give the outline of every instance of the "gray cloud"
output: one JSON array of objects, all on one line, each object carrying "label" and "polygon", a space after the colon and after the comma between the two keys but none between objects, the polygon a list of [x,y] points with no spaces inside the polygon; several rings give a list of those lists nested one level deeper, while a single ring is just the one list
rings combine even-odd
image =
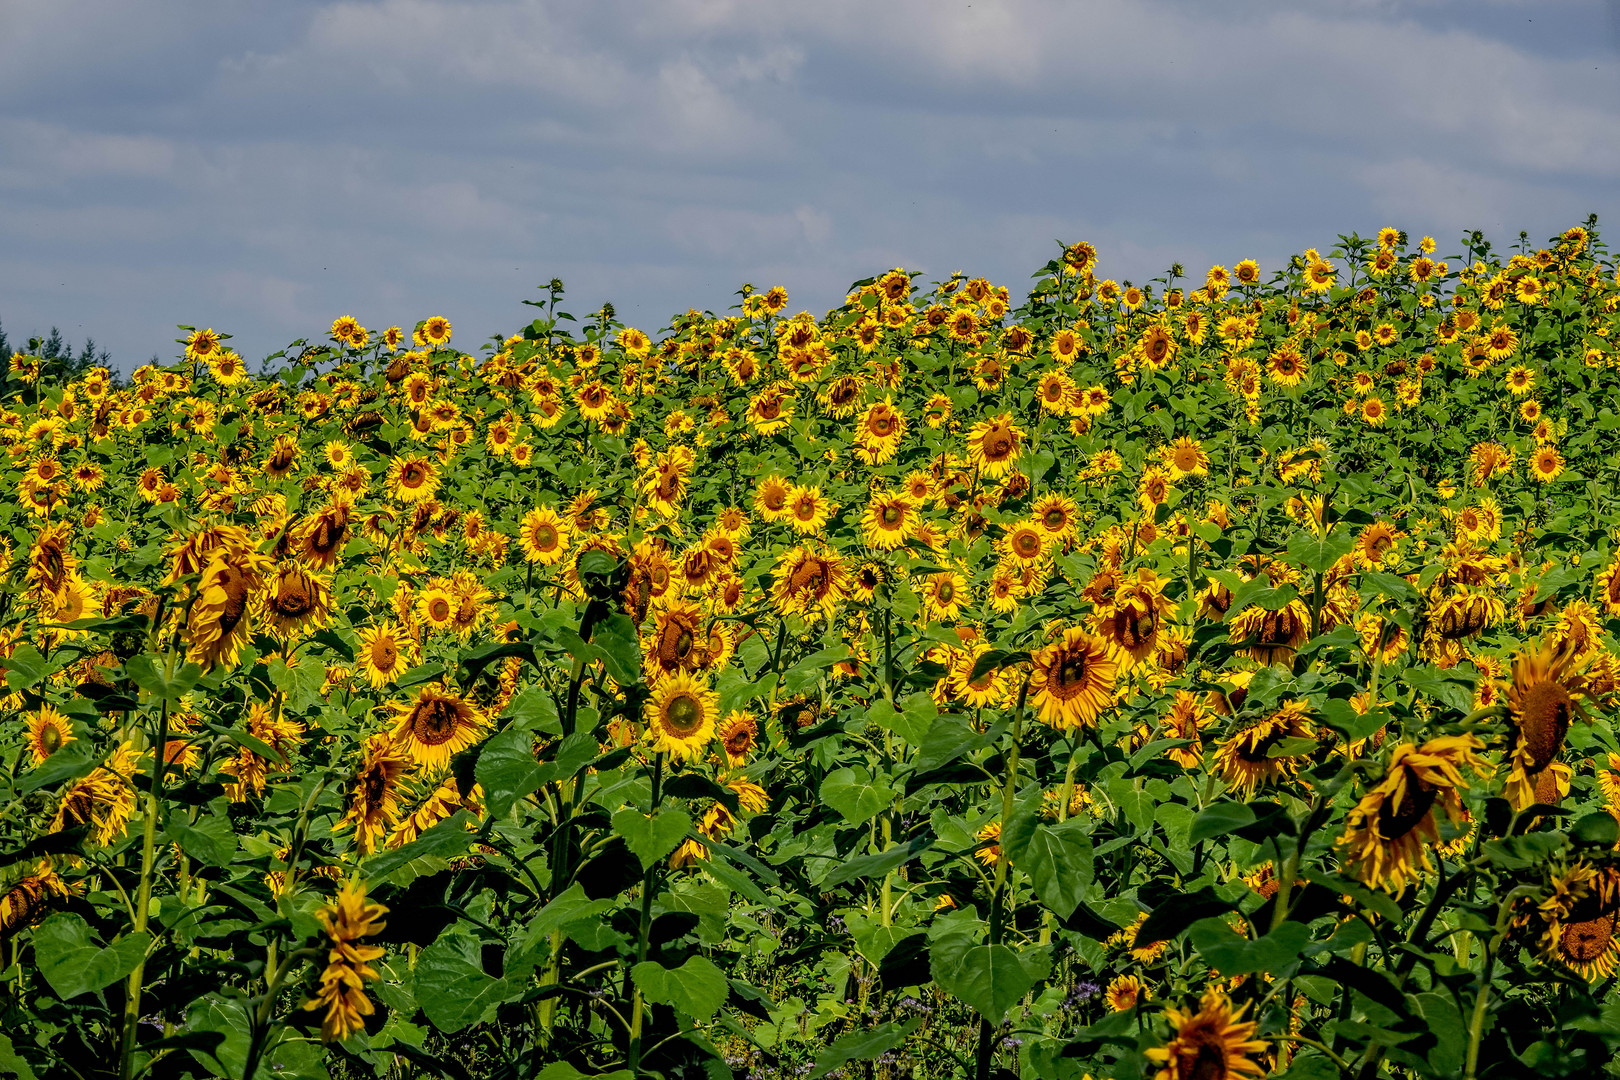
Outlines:
[{"label": "gray cloud", "polygon": [[1379,0],[1235,3],[912,0],[562,2],[415,0],[152,2],[11,0],[0,21],[0,318],[13,336],[55,325],[110,346],[126,366],[168,349],[178,321],[226,328],[252,359],[351,313],[375,328],[446,313],[465,346],[520,325],[536,284],[562,275],[577,314],[611,299],[623,315],[652,330],[689,305],[723,310],[741,282],[787,285],[798,308],[836,304],[849,281],[893,265],[985,274],[1019,293],[1058,240],[1092,239],[1108,275],[1144,281],[1177,260],[1194,268],[1251,257],[1271,266],[1303,248],[1388,224],[1439,237],[1445,254],[1468,227],[1546,236],[1608,206],[1620,169],[1614,4]]}]

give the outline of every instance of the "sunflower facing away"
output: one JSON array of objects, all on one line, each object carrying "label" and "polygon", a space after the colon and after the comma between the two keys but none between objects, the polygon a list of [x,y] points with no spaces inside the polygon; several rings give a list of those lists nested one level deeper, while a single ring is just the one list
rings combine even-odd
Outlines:
[{"label": "sunflower facing away", "polygon": [[377,934],[386,927],[380,918],[389,910],[381,905],[368,903],[364,884],[351,879],[341,887],[334,902],[315,913],[330,941],[327,965],[321,975],[317,994],[303,1006],[310,1011],[325,1009],[321,1030],[323,1041],[342,1041],[364,1026],[364,1017],[372,1015],[374,1007],[362,988],[365,981],[379,979],[378,972],[368,965],[385,954],[382,946],[359,944],[359,939]]},{"label": "sunflower facing away", "polygon": [[353,826],[356,834],[355,845],[359,854],[370,853],[400,817],[400,804],[405,775],[413,765],[408,751],[398,746],[392,736],[386,733],[378,733],[367,738],[346,813],[334,832]]}]

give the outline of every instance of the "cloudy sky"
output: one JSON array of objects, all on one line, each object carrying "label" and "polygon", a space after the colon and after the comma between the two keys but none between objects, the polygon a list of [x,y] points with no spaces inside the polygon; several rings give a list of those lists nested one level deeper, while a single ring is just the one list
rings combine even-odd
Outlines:
[{"label": "cloudy sky", "polygon": [[1267,270],[1301,249],[1388,224],[1438,238],[1442,257],[1473,227],[1505,246],[1524,229],[1538,242],[1587,216],[1620,213],[1620,6],[1615,0],[1247,0],[884,0],[273,0],[3,0],[0,4],[0,323],[13,340],[58,326],[76,343],[91,334],[123,368],[172,351],[177,322],[217,327],[252,361],[349,313],[376,330],[443,313],[465,349],[533,317],[520,303],[554,275],[567,282],[566,307],[584,315],[610,299],[625,319],[654,332],[688,306],[724,311],[741,283],[788,286],[794,309],[826,310],[853,280],[899,264],[938,277],[957,269],[987,276],[1022,296],[1031,272],[1067,241],[1091,240],[1109,277],[1146,281],[1177,260],[1193,271],[1255,257]]}]

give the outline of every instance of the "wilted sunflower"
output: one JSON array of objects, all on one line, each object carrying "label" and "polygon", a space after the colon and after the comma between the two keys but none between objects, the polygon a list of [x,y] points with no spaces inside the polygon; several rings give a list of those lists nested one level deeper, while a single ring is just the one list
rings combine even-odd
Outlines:
[{"label": "wilted sunflower", "polygon": [[1268,1046],[1267,1042],[1253,1038],[1258,1026],[1256,1021],[1243,1021],[1242,1017],[1249,1005],[1233,1010],[1231,1003],[1218,988],[1205,990],[1198,1012],[1169,1008],[1164,1015],[1174,1030],[1165,1046],[1149,1048],[1145,1052],[1147,1058],[1162,1065],[1154,1080],[1238,1080],[1265,1075],[1267,1067],[1249,1056],[1264,1055]]},{"label": "wilted sunflower", "polygon": [[413,765],[408,750],[398,745],[390,734],[379,733],[366,738],[346,814],[333,831],[340,831],[351,826],[355,829],[356,850],[361,854],[370,853],[400,817],[400,804],[405,775]]},{"label": "wilted sunflower", "polygon": [[1544,894],[1531,910],[1519,912],[1512,924],[1532,938],[1543,960],[1569,969],[1592,982],[1612,976],[1620,962],[1620,871],[1612,866],[1595,867],[1583,860],[1570,865],[1555,864],[1550,870]]},{"label": "wilted sunflower", "polygon": [[1142,567],[1135,578],[1125,581],[1117,588],[1110,603],[1098,609],[1094,616],[1094,628],[1122,654],[1122,663],[1128,669],[1154,651],[1158,643],[1161,624],[1172,608],[1163,591],[1164,581],[1150,570]]},{"label": "wilted sunflower", "polygon": [[1274,664],[1291,660],[1295,650],[1308,638],[1310,630],[1310,611],[1302,601],[1296,598],[1277,610],[1271,611],[1258,604],[1248,606],[1236,616],[1228,616],[1229,638],[1233,643],[1241,643],[1246,654],[1260,664]]},{"label": "wilted sunflower", "polygon": [[49,913],[55,902],[73,896],[75,889],[58,876],[49,860],[40,860],[32,872],[18,880],[0,896],[0,938],[5,938],[40,921]]},{"label": "wilted sunflower", "polygon": [[1561,768],[1566,777],[1569,769],[1558,760],[1573,718],[1585,715],[1582,703],[1586,690],[1582,663],[1564,641],[1548,639],[1517,656],[1513,666],[1513,680],[1506,697],[1514,730],[1509,774],[1504,794],[1517,811],[1538,802],[1544,774]]},{"label": "wilted sunflower", "polygon": [[479,708],[448,689],[423,686],[414,700],[389,706],[397,722],[391,735],[401,749],[408,753],[416,764],[431,770],[445,768],[452,756],[476,742],[488,722]]},{"label": "wilted sunflower", "polygon": [[1296,774],[1302,759],[1298,753],[1287,753],[1273,757],[1270,752],[1286,739],[1314,738],[1314,732],[1309,722],[1307,705],[1302,702],[1288,702],[1268,716],[1249,723],[1224,739],[1217,746],[1213,763],[1229,787],[1242,798],[1249,798],[1262,786],[1289,778]]},{"label": "wilted sunflower", "polygon": [[267,557],[223,547],[216,550],[202,574],[197,598],[191,607],[187,630],[188,658],[208,668],[234,665],[241,648],[248,639],[252,621],[251,612],[253,599],[261,588],[271,564]]},{"label": "wilted sunflower", "polygon": [[644,718],[654,750],[682,760],[692,760],[701,755],[715,735],[719,695],[702,683],[683,673],[667,677],[658,684],[644,710]]},{"label": "wilted sunflower", "polygon": [[1196,694],[1186,690],[1178,690],[1169,707],[1159,720],[1157,734],[1159,738],[1174,740],[1190,740],[1190,745],[1165,750],[1164,754],[1188,770],[1197,768],[1202,762],[1202,730],[1211,720],[1208,708]]},{"label": "wilted sunflower", "polygon": [[374,1007],[363,990],[364,981],[379,979],[377,971],[368,965],[385,954],[384,947],[359,944],[359,939],[379,933],[386,927],[380,918],[389,910],[381,905],[367,903],[365,884],[352,878],[340,888],[334,903],[321,908],[316,914],[330,941],[327,966],[321,974],[317,994],[303,1006],[308,1012],[325,1008],[321,1031],[323,1041],[342,1041],[364,1028],[364,1017],[374,1013]]},{"label": "wilted sunflower", "polygon": [[313,569],[328,570],[335,564],[352,532],[351,525],[353,510],[352,503],[340,499],[334,501],[311,517],[297,532],[295,553],[300,559]]},{"label": "wilted sunflower", "polygon": [[1033,670],[1029,685],[1032,703],[1041,721],[1059,729],[1071,729],[1095,724],[1099,715],[1112,701],[1114,684],[1119,671],[1119,662],[1108,641],[1079,627],[1070,627],[1064,631],[1061,639],[1034,652],[1031,658]]},{"label": "wilted sunflower", "polygon": [[839,603],[848,596],[847,575],[841,558],[834,552],[819,553],[809,548],[797,547],[787,552],[777,564],[772,594],[777,611],[782,615],[795,614],[807,619],[817,614],[829,619]]},{"label": "wilted sunflower", "polygon": [[1466,818],[1462,803],[1463,769],[1484,773],[1489,766],[1476,755],[1482,744],[1472,735],[1434,737],[1420,748],[1405,742],[1395,748],[1383,780],[1369,790],[1349,813],[1345,832],[1339,840],[1347,869],[1372,887],[1387,887],[1398,896],[1431,865],[1424,844],[1440,842],[1434,811],[1437,803],[1455,824]]}]

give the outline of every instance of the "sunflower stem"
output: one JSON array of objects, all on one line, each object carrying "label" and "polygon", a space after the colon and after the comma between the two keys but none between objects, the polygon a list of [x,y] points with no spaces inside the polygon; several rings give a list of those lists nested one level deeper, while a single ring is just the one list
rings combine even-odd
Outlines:
[{"label": "sunflower stem", "polygon": [[[637,947],[637,964],[647,961],[650,943],[651,905],[662,863],[660,859],[648,867],[644,876]],[[643,1052],[642,1041],[643,1010],[642,1005],[642,992],[638,985],[633,991],[627,1067],[632,1077],[637,1077]],[[662,793],[664,755],[661,751],[655,757],[649,811],[656,814]],[[627,969],[625,975],[626,983],[632,982],[631,969]]]},{"label": "sunflower stem", "polygon": [[[154,774],[148,795],[148,802],[143,829],[142,854],[140,881],[134,913],[133,934],[145,934],[152,893],[156,847],[156,824],[162,810],[162,787],[167,764],[165,752],[168,732],[168,700],[165,696],[161,706],[156,742],[153,748]],[[120,1080],[132,1080],[145,960],[144,954],[128,977],[124,1021],[120,1050],[119,1073]],[[166,664],[165,682],[174,678],[175,654],[171,651]]]}]

